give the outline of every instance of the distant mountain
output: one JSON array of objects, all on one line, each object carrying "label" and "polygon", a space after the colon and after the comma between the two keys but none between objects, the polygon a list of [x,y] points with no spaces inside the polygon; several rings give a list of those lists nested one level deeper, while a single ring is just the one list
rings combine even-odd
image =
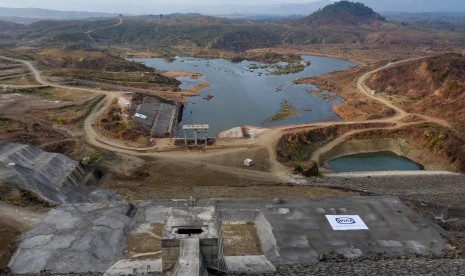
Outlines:
[{"label": "distant mountain", "polygon": [[6,8],[0,7],[0,17],[17,17],[22,18],[45,19],[82,19],[87,18],[110,17],[114,17],[118,14],[103,13],[99,12],[89,12],[67,11],[60,11],[43,9],[35,8]]},{"label": "distant mountain", "polygon": [[[184,13],[193,12],[211,15],[220,15],[225,16],[241,14],[242,15],[279,15],[283,16],[294,15],[307,15],[330,4],[337,2],[336,0],[319,0],[312,2],[308,0],[308,3],[259,4],[253,4],[254,1],[250,1],[250,4],[233,4],[215,5],[211,4],[186,6],[170,6],[170,4],[164,5],[164,9],[171,10],[171,12],[179,12]],[[452,12],[465,11],[465,1],[461,0],[391,0],[387,1],[379,0],[349,0],[353,2],[360,2],[370,7],[377,12],[409,12],[413,13],[424,12]]]},{"label": "distant mountain", "polygon": [[[188,5],[179,5],[174,1],[156,6],[150,3],[137,2],[131,3],[123,1],[119,1],[101,0],[93,6],[83,5],[83,7],[88,7],[94,10],[108,10],[110,7],[112,11],[123,11],[128,14],[134,15],[153,14],[157,15],[161,14],[180,13],[200,13],[206,15],[212,15],[225,17],[240,18],[255,16],[271,15],[276,16],[307,15],[330,4],[335,3],[337,0],[308,0],[308,3],[290,3],[288,2],[280,4],[254,4],[254,1],[250,1],[250,4],[236,4],[232,1],[224,4],[210,4],[209,1],[201,1],[206,4]],[[387,1],[377,0],[349,0],[353,2],[360,2],[370,7],[375,11],[380,13],[393,12],[406,12],[410,13],[431,12],[456,12],[465,11],[465,1],[461,0],[391,0]],[[69,11],[69,12],[29,8],[25,9],[9,8],[0,8],[0,18],[11,17],[48,19],[77,19],[97,17],[108,17],[115,16],[115,13],[92,12],[83,12]],[[64,3],[60,8],[65,7]],[[49,9],[52,5],[48,4]]]},{"label": "distant mountain", "polygon": [[30,18],[21,17],[11,16],[0,16],[0,21],[4,21],[12,23],[23,24],[28,24],[42,20],[44,19]]},{"label": "distant mountain", "polygon": [[309,16],[296,22],[302,24],[316,26],[345,27],[365,25],[369,25],[373,23],[384,22],[384,18],[370,8],[361,3],[357,3],[346,1],[340,1],[329,5],[315,12]]},{"label": "distant mountain", "polygon": [[[206,5],[201,7],[191,7],[198,10],[191,10],[191,12],[200,12],[204,14],[213,14],[217,15],[222,14],[234,14],[275,15],[307,15],[330,4],[335,3],[337,0],[321,0],[304,4],[290,3],[283,4],[247,5],[235,5],[213,6]],[[461,0],[391,0],[387,1],[379,0],[350,0],[353,2],[360,2],[370,7],[377,12],[408,12],[412,13],[429,12],[456,12],[465,11],[465,1]],[[225,10],[230,12],[226,13]]]},{"label": "distant mountain", "polygon": [[361,0],[359,1],[371,7],[376,11],[381,12],[409,12],[413,13],[426,12],[456,12],[465,11],[465,1],[461,0],[391,0],[387,1],[373,0]]},{"label": "distant mountain", "polygon": [[10,22],[8,22],[0,20],[0,33],[5,32],[9,32],[16,31],[25,26],[23,25]]}]

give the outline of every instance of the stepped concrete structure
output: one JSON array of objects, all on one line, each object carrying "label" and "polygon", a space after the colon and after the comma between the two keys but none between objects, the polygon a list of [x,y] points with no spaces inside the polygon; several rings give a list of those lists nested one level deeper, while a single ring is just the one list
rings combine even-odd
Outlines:
[{"label": "stepped concrete structure", "polygon": [[63,205],[49,213],[49,217],[37,227],[21,237],[19,248],[8,265],[14,273],[38,273],[44,269],[53,273],[84,272],[96,272],[113,275],[156,272],[168,275],[205,275],[217,271],[235,273],[275,273],[276,267],[289,264],[304,264],[311,267],[322,260],[335,258],[349,260],[372,258],[394,259],[423,256],[427,258],[444,256],[451,247],[442,236],[444,230],[411,210],[395,197],[345,197],[328,199],[302,200],[253,200],[203,201],[187,200],[138,202],[135,206],[124,202],[116,203],[82,204]]},{"label": "stepped concrete structure", "polygon": [[38,148],[20,144],[0,141],[0,182],[15,185],[20,188],[36,193],[45,199],[52,202],[61,203],[95,202],[102,200],[116,200],[119,198],[112,193],[101,190],[95,187],[97,180],[93,171],[84,169],[79,163],[61,154],[45,152]]}]

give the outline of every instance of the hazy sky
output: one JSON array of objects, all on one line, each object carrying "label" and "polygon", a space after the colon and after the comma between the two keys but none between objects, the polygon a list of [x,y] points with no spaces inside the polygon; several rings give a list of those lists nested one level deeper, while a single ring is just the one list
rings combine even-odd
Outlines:
[{"label": "hazy sky", "polygon": [[186,6],[190,7],[195,6],[202,6],[206,5],[211,6],[236,5],[253,5],[287,3],[308,3],[318,1],[316,0],[232,0],[234,1],[226,0],[0,0],[0,7],[16,7],[20,8],[29,7],[41,8],[59,10],[97,11],[107,12],[140,13],[156,13],[171,12],[177,9],[185,10]]},{"label": "hazy sky", "polygon": [[[326,0],[322,1],[314,0],[0,0],[0,7],[17,7],[21,8],[30,7],[58,10],[95,11],[112,13],[135,14],[162,14],[177,12],[185,13],[188,12],[195,12],[205,14],[223,14],[223,15],[235,13],[266,14],[308,14],[319,8],[321,8],[329,2],[334,2],[340,0]],[[460,12],[465,13],[465,0],[350,0],[356,2],[360,1],[377,11],[438,12]],[[273,6],[272,4],[287,4],[285,3],[308,4],[304,6],[296,6],[283,8],[278,5]]]}]

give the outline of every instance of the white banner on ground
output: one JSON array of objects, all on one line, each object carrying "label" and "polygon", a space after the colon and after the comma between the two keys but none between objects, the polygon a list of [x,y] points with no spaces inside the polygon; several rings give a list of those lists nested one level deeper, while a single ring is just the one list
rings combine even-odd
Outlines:
[{"label": "white banner on ground", "polygon": [[333,230],[366,230],[370,229],[367,226],[360,217],[361,216],[355,215],[326,215],[326,217],[331,226],[332,226]]},{"label": "white banner on ground", "polygon": [[134,116],[142,119],[146,119],[147,117],[148,116],[138,113],[137,112]]}]

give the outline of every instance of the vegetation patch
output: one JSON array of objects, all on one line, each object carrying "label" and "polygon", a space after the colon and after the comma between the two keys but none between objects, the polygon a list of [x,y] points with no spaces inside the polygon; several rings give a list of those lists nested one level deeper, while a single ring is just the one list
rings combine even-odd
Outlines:
[{"label": "vegetation patch", "polygon": [[462,86],[462,84],[461,83],[457,81],[454,81],[450,83],[449,86],[449,91],[452,92],[453,92],[461,88]]},{"label": "vegetation patch", "polygon": [[300,63],[287,64],[289,65],[282,66],[278,65],[276,70],[270,73],[272,75],[278,76],[279,75],[293,74],[298,73],[304,71],[307,66],[307,65],[302,62],[298,62]]},{"label": "vegetation patch", "polygon": [[280,62],[293,63],[299,63],[303,61],[302,57],[300,55],[294,54],[282,54],[274,52],[267,52],[265,53],[245,53],[231,57],[230,60],[233,62],[239,62],[244,60],[255,61],[267,64],[275,64]]},{"label": "vegetation patch", "polygon": [[299,114],[295,106],[290,103],[286,100],[283,100],[281,104],[280,110],[268,120],[271,122],[275,122],[283,120],[290,118]]},{"label": "vegetation patch", "polygon": [[[292,160],[293,159],[297,161],[307,161],[309,158],[309,153],[306,149],[303,144],[302,144],[297,141],[293,141],[289,143],[289,146],[290,156],[292,156]],[[304,171],[302,170],[304,169],[299,166],[297,166],[301,168],[300,172]]]},{"label": "vegetation patch", "polygon": [[434,150],[437,145],[445,141],[448,137],[448,135],[444,133],[441,133],[437,135],[436,135],[428,133],[425,134],[429,139],[428,149],[431,151]]},{"label": "vegetation patch", "polygon": [[133,147],[134,146],[150,146],[150,139],[135,131],[131,127],[132,121],[129,116],[123,109],[118,102],[118,99],[114,99],[110,106],[106,112],[99,120],[99,129],[104,135],[113,139],[118,139],[134,143]]}]

